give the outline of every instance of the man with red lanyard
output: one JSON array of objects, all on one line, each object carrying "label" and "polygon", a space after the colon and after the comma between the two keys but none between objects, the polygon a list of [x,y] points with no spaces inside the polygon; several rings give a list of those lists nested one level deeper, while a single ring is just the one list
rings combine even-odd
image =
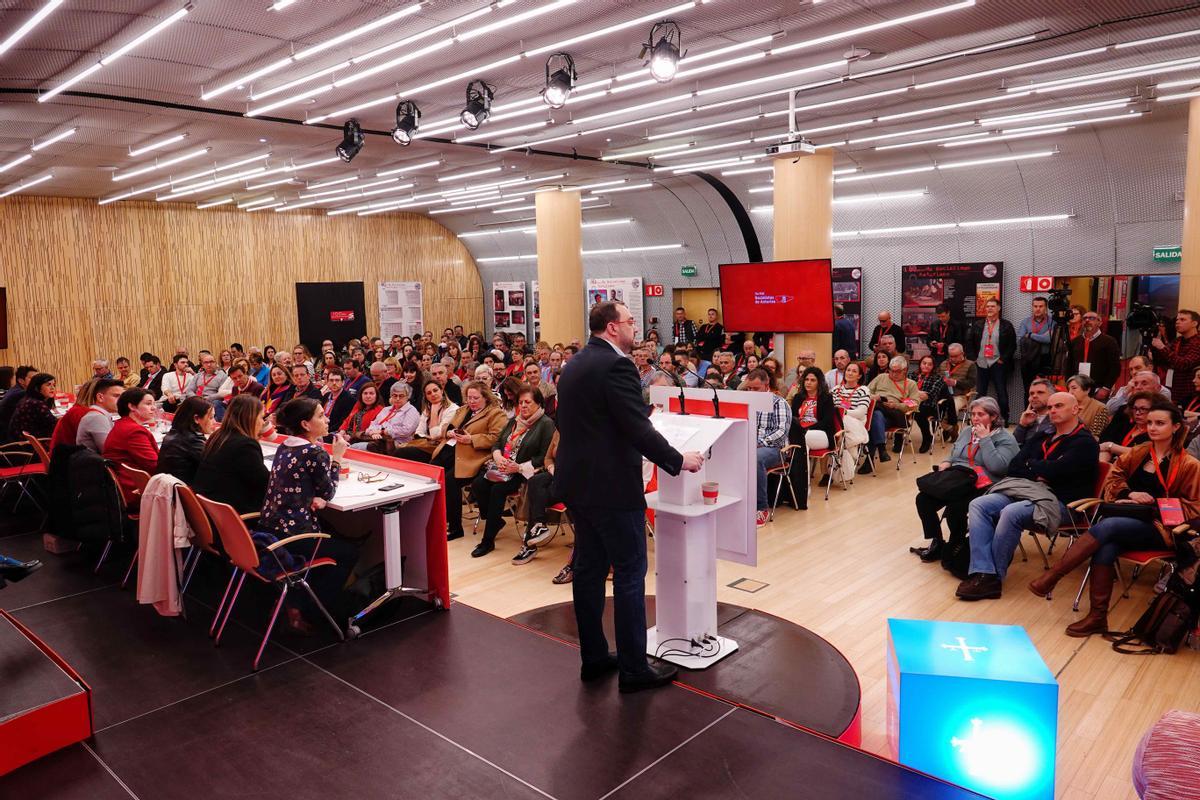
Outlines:
[{"label": "man with red lanyard", "polygon": [[1195,389],[1191,378],[1196,368],[1200,366],[1200,336],[1196,336],[1200,329],[1200,314],[1194,311],[1182,309],[1177,314],[1175,324],[1177,338],[1173,345],[1168,346],[1160,336],[1152,340],[1152,346],[1156,352],[1154,358],[1157,364],[1166,366],[1168,371],[1163,383],[1171,389],[1173,401],[1182,407],[1186,405]]},{"label": "man with red lanyard", "polygon": [[344,388],[344,373],[337,367],[329,369],[326,375],[325,386],[326,391],[322,395],[322,404],[331,430],[338,430],[345,419],[352,412],[356,402],[356,396]]},{"label": "man with red lanyard", "polygon": [[1083,317],[1083,326],[1079,336],[1070,343],[1069,354],[1068,374],[1083,374],[1091,377],[1097,388],[1097,398],[1102,399],[1107,397],[1109,391],[1119,378],[1121,370],[1121,359],[1120,346],[1116,339],[1103,331],[1104,322],[1096,311],[1087,311]]},{"label": "man with red lanyard", "polygon": [[1010,322],[1000,318],[1000,305],[998,300],[991,298],[985,304],[985,317],[976,321],[969,334],[969,349],[973,356],[977,370],[977,396],[983,397],[988,395],[989,388],[993,388],[1003,417],[1007,421],[1009,412],[1008,393],[1008,377],[1016,343],[1015,330]]},{"label": "man with red lanyard", "polygon": [[219,392],[225,382],[228,378],[225,372],[219,369],[215,358],[211,353],[205,352],[200,359],[201,371],[196,373],[192,378],[185,392],[185,396],[194,396],[199,397],[211,403],[215,403],[218,399]]},{"label": "man with red lanyard", "polygon": [[846,350],[840,349],[834,353],[833,358],[834,367],[825,373],[826,384],[830,391],[832,391],[843,384],[845,379],[845,370],[850,361],[850,355]]},{"label": "man with red lanyard", "polygon": [[949,349],[952,344],[961,344],[967,339],[962,323],[952,318],[949,304],[941,303],[935,309],[936,319],[932,324],[927,340],[930,351],[939,367],[949,356]]},{"label": "man with red lanyard", "polygon": [[[1053,431],[1035,431],[1025,442],[1017,456],[1009,464],[1008,477],[1046,485],[1057,499],[1059,519],[1069,518],[1065,504],[1090,496],[1094,493],[1099,451],[1097,441],[1078,420],[1078,402],[1070,393],[1060,392],[1049,396],[1047,417],[1053,426]],[[1034,522],[1038,501],[1020,498],[1019,489],[1009,480],[996,485],[1000,488],[973,500],[968,510],[968,525],[971,553],[968,579],[961,583],[956,594],[963,601],[1000,598],[1002,583],[1021,536]]]},{"label": "man with red lanyard", "polygon": [[1019,343],[1022,381],[1024,390],[1027,395],[1031,382],[1036,378],[1046,375],[1049,370],[1049,348],[1055,324],[1048,313],[1046,297],[1039,297],[1032,299],[1032,315],[1022,320],[1017,329],[1017,338]]}]

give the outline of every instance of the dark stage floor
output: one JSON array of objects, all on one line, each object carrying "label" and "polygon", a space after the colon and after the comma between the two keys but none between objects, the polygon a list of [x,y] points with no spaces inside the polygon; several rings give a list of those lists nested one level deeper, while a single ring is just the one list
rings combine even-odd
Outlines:
[{"label": "dark stage floor", "polygon": [[48,563],[39,573],[0,592],[0,603],[65,657],[93,687],[96,733],[92,740],[56,753],[0,779],[1,800],[235,797],[260,798],[555,798],[587,800],[622,798],[970,798],[978,796],[681,686],[627,696],[617,694],[614,677],[589,686],[577,681],[578,657],[574,647],[463,605],[439,613],[412,599],[399,604],[394,621],[350,643],[276,636],[257,675],[248,669],[267,610],[264,597],[240,607],[220,649],[205,635],[222,575],[214,563],[198,580],[187,620],[162,618],[116,586],[127,560],[115,560],[96,577],[81,557],[43,554],[39,534],[0,535],[0,552],[19,557],[40,557]]}]

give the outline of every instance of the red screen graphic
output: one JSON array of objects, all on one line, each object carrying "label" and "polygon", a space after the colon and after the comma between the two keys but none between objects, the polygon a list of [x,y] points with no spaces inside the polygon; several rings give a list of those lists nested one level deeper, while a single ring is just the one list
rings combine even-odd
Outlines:
[{"label": "red screen graphic", "polygon": [[720,265],[720,289],[725,330],[740,332],[831,333],[833,328],[833,309],[831,263],[829,259]]}]

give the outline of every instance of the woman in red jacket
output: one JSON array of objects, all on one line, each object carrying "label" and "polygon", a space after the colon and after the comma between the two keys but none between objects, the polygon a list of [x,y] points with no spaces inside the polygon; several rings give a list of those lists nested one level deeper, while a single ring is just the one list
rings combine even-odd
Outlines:
[{"label": "woman in red jacket", "polygon": [[[125,390],[118,399],[117,410],[120,418],[114,425],[105,442],[102,454],[105,459],[154,474],[156,470],[158,458],[158,446],[148,426],[154,423],[156,408],[153,394],[139,387]],[[124,471],[118,471],[118,478],[122,479]]]}]

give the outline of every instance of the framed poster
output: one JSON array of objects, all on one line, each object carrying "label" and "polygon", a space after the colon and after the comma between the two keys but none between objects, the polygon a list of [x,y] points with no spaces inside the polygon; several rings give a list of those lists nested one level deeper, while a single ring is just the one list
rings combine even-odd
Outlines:
[{"label": "framed poster", "polygon": [[624,278],[590,278],[586,280],[586,308],[590,309],[596,303],[608,300],[625,303],[637,323],[639,338],[645,334],[644,325],[644,312],[643,281],[641,277],[628,277]]},{"label": "framed poster", "polygon": [[423,291],[421,282],[380,282],[379,291],[380,337],[389,342],[391,336],[420,336],[424,330],[423,305]]},{"label": "framed poster", "polygon": [[518,333],[526,334],[527,329],[527,300],[525,282],[492,282],[493,332]]},{"label": "framed poster", "polygon": [[984,306],[989,299],[1001,299],[1003,261],[929,265],[906,265],[902,267],[902,291],[901,324],[905,338],[905,348],[915,360],[929,353],[927,338],[936,316],[935,310],[938,305],[944,303],[949,306],[952,319],[963,321],[968,325],[984,315]]},{"label": "framed poster", "polygon": [[832,272],[833,288],[833,302],[843,307],[846,318],[852,322],[855,328],[857,340],[861,349],[862,335],[861,315],[862,299],[862,270],[858,268],[833,268]]},{"label": "framed poster", "polygon": [[540,328],[540,305],[539,282],[533,279],[530,284],[532,300],[532,309],[531,313],[533,332],[533,341],[539,341],[541,337]]}]

